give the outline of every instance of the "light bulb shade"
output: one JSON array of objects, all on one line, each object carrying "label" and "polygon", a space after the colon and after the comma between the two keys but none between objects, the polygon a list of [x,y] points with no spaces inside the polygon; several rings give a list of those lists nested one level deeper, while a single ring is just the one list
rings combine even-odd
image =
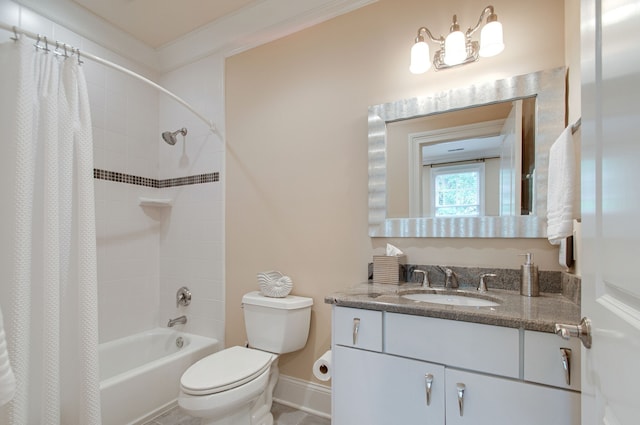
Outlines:
[{"label": "light bulb shade", "polygon": [[444,63],[450,66],[459,65],[457,64],[463,63],[467,56],[466,47],[466,41],[464,33],[461,31],[453,31],[446,36],[445,45]]},{"label": "light bulb shade", "polygon": [[431,66],[430,54],[429,47],[426,42],[422,41],[414,44],[411,49],[411,57],[410,72],[417,74],[421,74],[426,72]]},{"label": "light bulb shade", "polygon": [[495,56],[504,50],[502,23],[497,21],[487,23],[482,29],[479,55],[483,57],[488,57]]}]

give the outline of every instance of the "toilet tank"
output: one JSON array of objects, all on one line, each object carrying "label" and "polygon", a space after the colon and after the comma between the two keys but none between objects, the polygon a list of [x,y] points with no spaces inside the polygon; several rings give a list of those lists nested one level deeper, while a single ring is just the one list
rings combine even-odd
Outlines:
[{"label": "toilet tank", "polygon": [[263,296],[258,290],[244,295],[242,299],[247,336],[250,347],[279,354],[297,351],[305,346],[309,334],[311,309],[313,302],[311,298],[290,295],[283,298],[274,298]]}]

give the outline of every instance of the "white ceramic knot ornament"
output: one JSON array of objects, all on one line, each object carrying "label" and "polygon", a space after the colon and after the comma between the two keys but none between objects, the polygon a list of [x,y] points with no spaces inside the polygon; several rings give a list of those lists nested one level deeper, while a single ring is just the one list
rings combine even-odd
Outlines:
[{"label": "white ceramic knot ornament", "polygon": [[257,273],[258,284],[262,295],[269,297],[280,298],[284,298],[291,292],[293,283],[290,277],[284,275],[278,271],[269,271],[267,272],[263,272]]}]

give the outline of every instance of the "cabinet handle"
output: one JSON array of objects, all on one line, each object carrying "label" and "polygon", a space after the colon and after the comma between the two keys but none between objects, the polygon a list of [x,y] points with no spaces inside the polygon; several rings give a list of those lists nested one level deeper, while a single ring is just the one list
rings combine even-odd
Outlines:
[{"label": "cabinet handle", "polygon": [[360,324],[360,318],[354,318],[353,321],[353,345],[357,345],[358,335]]},{"label": "cabinet handle", "polygon": [[429,373],[428,373],[426,374],[425,375],[425,382],[426,398],[426,402],[427,406],[429,406],[431,402],[431,396],[433,379],[434,379],[433,375]]},{"label": "cabinet handle", "polygon": [[464,395],[466,387],[465,384],[461,383],[457,383],[457,392],[458,398],[459,410],[460,416],[463,416],[464,404]]},{"label": "cabinet handle", "polygon": [[566,384],[569,386],[571,385],[571,360],[572,350],[568,348],[560,348],[562,365],[564,370]]}]

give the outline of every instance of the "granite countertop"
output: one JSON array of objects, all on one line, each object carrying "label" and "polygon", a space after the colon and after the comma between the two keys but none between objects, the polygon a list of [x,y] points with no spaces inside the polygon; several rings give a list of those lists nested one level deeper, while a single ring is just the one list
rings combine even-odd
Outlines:
[{"label": "granite countertop", "polygon": [[462,287],[458,290],[445,290],[449,293],[471,293],[475,296],[490,299],[500,303],[496,307],[472,307],[430,303],[402,298],[402,294],[421,292],[445,291],[441,286],[427,289],[416,283],[403,283],[399,285],[376,284],[369,282],[359,284],[340,292],[333,293],[325,297],[325,303],[341,306],[454,320],[554,333],[555,323],[576,324],[580,323],[580,306],[558,293],[541,293],[539,297],[530,297],[522,296],[516,291],[490,288],[486,294],[478,294],[474,287]]}]

